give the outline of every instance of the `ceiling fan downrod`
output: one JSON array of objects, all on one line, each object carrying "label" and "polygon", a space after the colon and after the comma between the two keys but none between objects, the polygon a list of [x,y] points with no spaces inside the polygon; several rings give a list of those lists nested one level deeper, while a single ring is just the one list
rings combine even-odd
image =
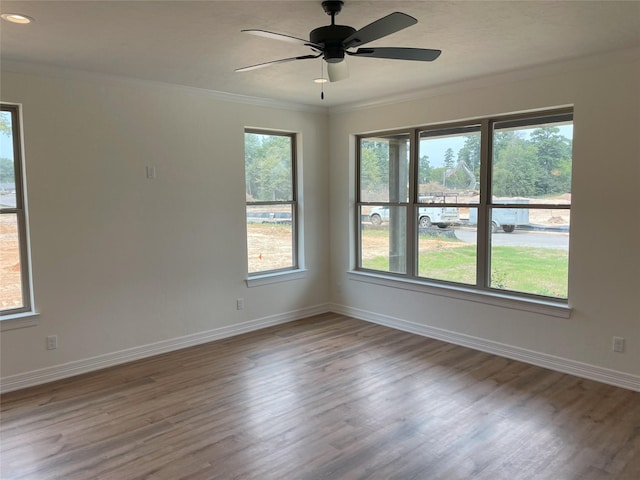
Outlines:
[{"label": "ceiling fan downrod", "polygon": [[344,2],[340,0],[326,0],[322,2],[322,6],[324,10],[327,14],[331,16],[331,25],[335,25],[335,16],[339,14],[342,9]]}]

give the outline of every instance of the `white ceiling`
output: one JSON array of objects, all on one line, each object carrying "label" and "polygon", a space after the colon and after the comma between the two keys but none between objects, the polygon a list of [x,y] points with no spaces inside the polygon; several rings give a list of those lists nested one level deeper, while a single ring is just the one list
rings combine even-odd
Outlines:
[{"label": "white ceiling", "polygon": [[432,63],[348,57],[350,79],[325,85],[325,101],[320,99],[320,86],[311,81],[321,74],[321,59],[297,61],[241,73],[233,72],[237,68],[272,60],[311,53],[307,48],[284,42],[244,34],[239,31],[246,28],[263,29],[307,39],[311,29],[331,23],[319,0],[273,1],[3,1],[0,5],[1,13],[18,12],[35,18],[35,23],[25,26],[2,22],[1,45],[2,62],[10,67],[26,62],[195,87],[223,92],[326,107],[368,101],[500,72],[640,46],[640,1],[347,1],[336,22],[358,29],[394,11],[401,11],[417,18],[418,24],[367,45],[442,49],[442,56]]}]

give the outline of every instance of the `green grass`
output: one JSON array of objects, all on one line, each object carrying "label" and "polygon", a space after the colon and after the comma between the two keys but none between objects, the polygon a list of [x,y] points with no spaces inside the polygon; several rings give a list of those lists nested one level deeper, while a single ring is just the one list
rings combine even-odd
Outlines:
[{"label": "green grass", "polygon": [[419,275],[423,277],[474,285],[476,281],[476,250],[475,246],[464,246],[462,247],[450,248],[441,250],[429,251],[421,254],[419,258]]},{"label": "green grass", "polygon": [[567,250],[520,247],[501,247],[492,247],[492,287],[559,298],[567,298],[568,254]]},{"label": "green grass", "polygon": [[[568,255],[566,251],[553,249],[498,246],[492,248],[491,286],[495,288],[558,298],[567,298]],[[439,250],[432,250],[419,255],[419,276],[434,279],[474,285],[476,280],[476,246],[470,245]],[[385,257],[377,257],[364,262],[362,267],[382,271],[389,271],[389,260]]]}]

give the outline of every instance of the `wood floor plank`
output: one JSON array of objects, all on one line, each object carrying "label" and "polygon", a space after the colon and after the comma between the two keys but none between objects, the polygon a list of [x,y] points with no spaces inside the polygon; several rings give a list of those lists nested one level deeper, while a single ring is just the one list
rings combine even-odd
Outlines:
[{"label": "wood floor plank", "polygon": [[4,480],[116,480],[283,479],[306,480],[336,479],[621,480],[640,480],[640,393],[625,390],[339,315],[325,314],[0,396],[0,477]]}]

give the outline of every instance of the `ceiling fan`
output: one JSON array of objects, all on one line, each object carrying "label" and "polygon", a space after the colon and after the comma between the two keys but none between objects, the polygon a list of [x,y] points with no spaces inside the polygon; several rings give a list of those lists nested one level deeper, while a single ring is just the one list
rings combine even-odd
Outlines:
[{"label": "ceiling fan", "polygon": [[307,40],[283,34],[263,30],[251,29],[242,30],[241,32],[309,47],[315,53],[266,62],[237,69],[237,73],[297,60],[315,59],[322,56],[327,63],[327,70],[329,81],[334,82],[348,77],[348,71],[345,60],[345,54],[351,56],[420,61],[433,61],[441,54],[440,50],[416,48],[390,47],[359,48],[363,45],[401,30],[417,23],[417,19],[401,12],[395,12],[381,18],[358,30],[353,27],[335,24],[335,16],[339,14],[342,9],[344,2],[340,0],[327,0],[322,2],[322,6],[325,12],[331,16],[331,24],[317,28],[311,31]]}]

